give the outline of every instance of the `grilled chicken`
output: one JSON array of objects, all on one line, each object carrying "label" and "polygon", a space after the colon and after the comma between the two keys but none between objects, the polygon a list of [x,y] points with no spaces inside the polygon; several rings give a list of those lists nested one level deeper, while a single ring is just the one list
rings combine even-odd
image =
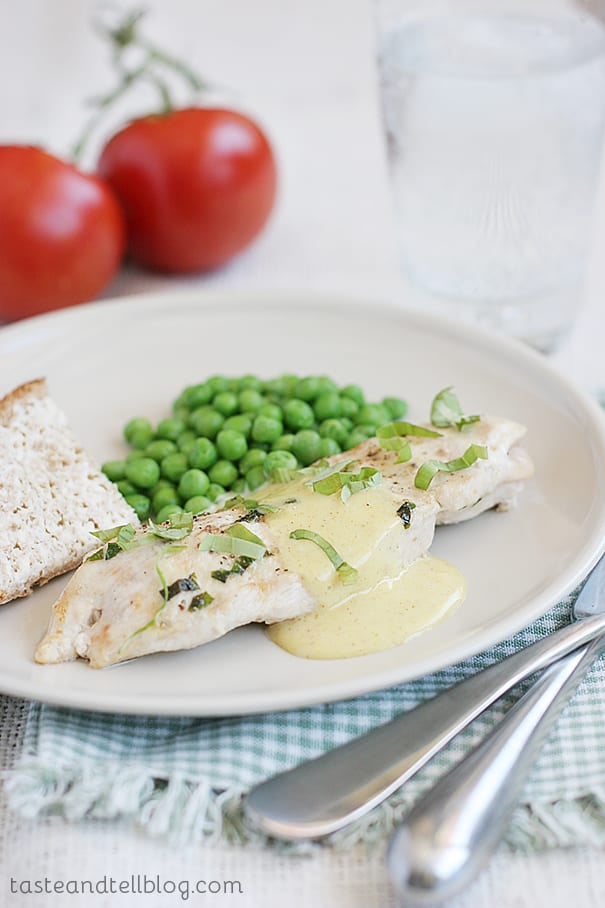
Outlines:
[{"label": "grilled chicken", "polygon": [[[37,662],[47,663],[86,658],[95,669],[154,652],[192,648],[222,636],[233,628],[253,622],[273,623],[311,612],[318,602],[307,589],[302,574],[288,569],[271,514],[241,506],[194,517],[192,530],[176,544],[158,537],[144,528],[137,530],[133,545],[110,559],[88,560],[74,574],[53,609],[49,630],[35,652]],[[465,431],[445,428],[439,437],[411,439],[413,458],[406,463],[396,463],[397,455],[381,448],[376,439],[370,439],[353,450],[330,458],[331,465],[356,461],[355,469],[373,467],[382,473],[382,482],[376,491],[392,497],[393,513],[401,513],[401,526],[394,537],[395,556],[401,569],[426,553],[431,544],[436,524],[464,521],[492,507],[507,508],[533,469],[528,455],[517,445],[525,428],[508,420],[483,418]],[[223,536],[235,523],[245,526],[265,545],[264,557],[246,558],[215,551],[200,550],[200,543],[210,535]],[[450,461],[461,456],[471,443],[488,447],[488,457],[459,472],[438,472],[425,492],[415,487],[414,480],[419,466],[427,460]],[[290,483],[258,492],[258,499],[288,507]],[[325,537],[330,538],[329,520],[347,520],[347,505],[334,495]],[[370,503],[374,489],[362,492]],[[408,511],[397,511],[405,502]]]}]

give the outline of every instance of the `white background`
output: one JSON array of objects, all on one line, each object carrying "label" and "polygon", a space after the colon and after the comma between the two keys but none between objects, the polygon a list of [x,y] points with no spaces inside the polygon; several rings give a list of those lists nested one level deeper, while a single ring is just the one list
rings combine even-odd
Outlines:
[{"label": "white background", "polygon": [[[259,241],[228,268],[208,277],[169,282],[176,288],[196,284],[232,287],[325,289],[378,299],[390,297],[405,305],[412,297],[398,273],[374,59],[375,25],[371,0],[149,0],[148,35],[186,58],[208,79],[220,87],[224,98],[256,115],[270,134],[279,158],[281,178],[279,203],[274,218]],[[354,908],[393,905],[386,881],[382,851],[334,854],[324,851],[306,859],[284,858],[273,853],[211,847],[206,850],[175,850],[109,824],[91,826],[20,822],[0,813],[0,904],[10,906],[135,905],[180,905],[179,896],[90,898],[9,895],[8,878],[101,879],[105,873],[124,879],[132,873],[162,874],[168,879],[241,879],[244,896],[205,897],[189,903],[223,906],[312,906]],[[35,142],[67,154],[83,122],[84,100],[112,86],[106,51],[90,30],[93,0],[2,0],[0,7],[0,142]],[[455,902],[457,908],[530,908],[573,904],[578,908],[605,904],[605,891],[600,854],[572,853],[526,858],[500,855],[469,895]],[[590,387],[605,386],[602,253],[604,230],[596,239],[590,299],[558,361],[571,374]],[[121,275],[107,293],[112,295],[166,287],[166,279],[130,270]],[[117,118],[146,109],[152,98],[142,93],[118,112]],[[9,742],[15,738],[15,711],[3,731]],[[110,118],[107,131],[118,125]]]}]

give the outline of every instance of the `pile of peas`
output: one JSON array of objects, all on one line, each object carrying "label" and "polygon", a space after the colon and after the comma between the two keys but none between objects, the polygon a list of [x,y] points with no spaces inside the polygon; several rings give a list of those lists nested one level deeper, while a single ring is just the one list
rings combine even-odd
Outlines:
[{"label": "pile of peas", "polygon": [[367,403],[362,389],[356,383],[340,387],[328,377],[285,375],[268,382],[248,374],[240,378],[214,376],[201,383],[187,387],[173,404],[173,416],[162,420],[155,427],[145,418],[131,419],[124,428],[124,437],[132,449],[124,460],[106,462],[101,469],[115,483],[141,520],[151,517],[160,522],[184,510],[199,513],[211,508],[214,502],[228,491],[234,494],[252,492],[270,480],[276,469],[294,470],[353,447],[375,434],[378,427],[405,415],[408,405],[398,397],[386,397],[378,404]]}]

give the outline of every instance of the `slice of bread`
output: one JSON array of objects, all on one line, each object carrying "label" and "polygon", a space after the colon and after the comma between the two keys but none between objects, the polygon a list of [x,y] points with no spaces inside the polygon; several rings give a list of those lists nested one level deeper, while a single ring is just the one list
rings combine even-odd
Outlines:
[{"label": "slice of bread", "polygon": [[88,552],[99,547],[99,542],[91,535],[92,531],[127,523],[138,524],[138,518],[116,488],[100,471],[88,453],[82,448],[69,428],[66,416],[48,395],[45,380],[35,380],[22,385],[0,400],[0,604],[29,594],[33,588],[77,566]]}]

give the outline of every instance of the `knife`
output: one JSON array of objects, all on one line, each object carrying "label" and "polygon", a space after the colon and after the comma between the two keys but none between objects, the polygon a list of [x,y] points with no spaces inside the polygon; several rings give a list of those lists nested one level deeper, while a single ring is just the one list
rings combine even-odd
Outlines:
[{"label": "knife", "polygon": [[594,596],[595,587],[604,570],[602,559],[577,600],[571,624],[478,673],[376,729],[299,766],[271,778],[252,789],[245,802],[248,815],[259,828],[269,835],[290,840],[318,838],[338,830],[366,813],[400,787],[477,716],[517,683],[592,640],[605,631],[605,597]]}]

